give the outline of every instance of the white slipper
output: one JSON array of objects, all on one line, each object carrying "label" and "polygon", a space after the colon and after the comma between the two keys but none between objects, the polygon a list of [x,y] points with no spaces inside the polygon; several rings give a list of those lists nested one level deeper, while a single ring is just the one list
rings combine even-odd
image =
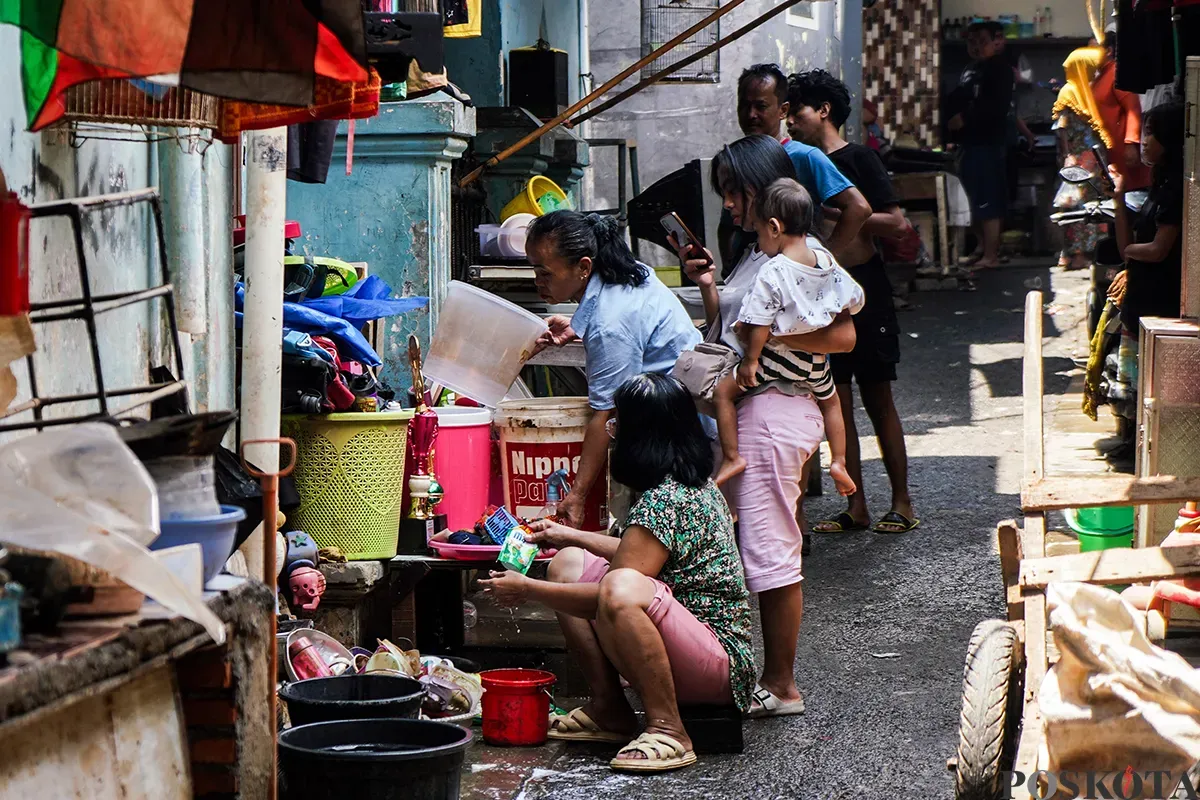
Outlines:
[{"label": "white slipper", "polygon": [[803,697],[795,701],[785,702],[768,690],[756,684],[752,697],[752,706],[747,716],[752,719],[784,716],[799,715],[805,713],[805,705]]},{"label": "white slipper", "polygon": [[[617,771],[645,773],[655,773],[669,771],[696,764],[697,758],[693,750],[685,750],[681,743],[673,737],[662,734],[643,733],[618,752],[617,757],[610,761],[610,767]],[[621,758],[622,753],[642,753],[645,758]]]},{"label": "white slipper", "polygon": [[550,739],[581,742],[597,742],[617,744],[628,741],[628,737],[623,734],[604,730],[581,708],[577,708],[565,715],[551,714],[549,719],[550,729],[547,735]]}]

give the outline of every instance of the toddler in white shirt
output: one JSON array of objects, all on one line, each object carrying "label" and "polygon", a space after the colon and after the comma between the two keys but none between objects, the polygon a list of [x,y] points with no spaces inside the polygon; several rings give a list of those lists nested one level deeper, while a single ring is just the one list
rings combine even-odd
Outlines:
[{"label": "toddler in white shirt", "polygon": [[791,349],[771,337],[809,333],[828,326],[845,309],[856,314],[864,305],[864,292],[826,249],[808,238],[813,218],[812,200],[804,187],[793,179],[778,179],[755,198],[753,213],[759,248],[771,258],[760,268],[753,287],[744,299],[734,329],[745,348],[738,368],[719,383],[713,397],[723,460],[716,479],[718,486],[746,469],[746,462],[738,450],[736,401],[748,390],[764,382],[785,381],[803,384],[810,389],[820,408],[831,453],[830,473],[840,494],[852,495],[856,488],[845,467],[846,436],[844,422],[827,355]]}]

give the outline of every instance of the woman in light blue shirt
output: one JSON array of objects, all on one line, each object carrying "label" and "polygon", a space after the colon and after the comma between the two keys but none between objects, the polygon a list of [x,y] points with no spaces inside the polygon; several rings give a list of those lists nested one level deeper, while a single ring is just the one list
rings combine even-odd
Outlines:
[{"label": "woman in light blue shirt", "polygon": [[589,399],[593,414],[585,436],[582,455],[572,490],[558,507],[568,525],[578,526],[582,520],[585,501],[590,490],[604,490],[603,469],[610,440],[606,427],[613,414],[615,392],[626,380],[644,372],[669,373],[682,351],[691,349],[703,339],[679,300],[657,277],[653,271],[633,257],[614,218],[563,210],[539,217],[530,225],[526,245],[527,258],[535,268],[535,284],[541,298],[549,303],[578,302],[574,317],[554,316],[547,319],[549,330],[539,342],[539,349],[581,339],[585,349]]}]

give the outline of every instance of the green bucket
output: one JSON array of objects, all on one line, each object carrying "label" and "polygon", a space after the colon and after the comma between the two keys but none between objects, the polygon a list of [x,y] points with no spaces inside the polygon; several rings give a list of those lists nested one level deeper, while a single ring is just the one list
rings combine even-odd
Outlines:
[{"label": "green bucket", "polygon": [[[1134,507],[1093,507],[1092,508],[1066,509],[1064,515],[1069,526],[1077,534],[1080,545],[1080,552],[1092,552],[1110,549],[1131,548],[1134,530]],[[1110,585],[1107,587],[1119,593],[1127,585]]]}]

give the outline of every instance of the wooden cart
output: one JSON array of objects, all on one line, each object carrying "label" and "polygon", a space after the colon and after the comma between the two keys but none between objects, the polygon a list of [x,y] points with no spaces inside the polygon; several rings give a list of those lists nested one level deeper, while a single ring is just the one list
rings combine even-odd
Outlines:
[{"label": "wooden cart", "polygon": [[[1200,497],[1200,479],[1165,476],[1143,478],[1121,475],[1046,476],[1044,472],[1043,419],[1042,294],[1032,291],[1027,297],[1025,316],[1023,392],[1024,404],[1024,470],[1021,494],[1024,529],[1012,521],[1001,522],[997,530],[1001,571],[1006,593],[1007,620],[986,620],[976,627],[969,644],[964,672],[959,748],[954,766],[957,800],[991,800],[998,797],[1031,798],[1025,786],[1003,795],[1004,772],[1014,770],[1028,776],[1048,766],[1038,694],[1054,654],[1047,638],[1046,587],[1051,583],[1127,584],[1200,575],[1200,546],[1109,550],[1046,558],[1046,512],[1068,508],[1190,501]],[[1146,631],[1153,640],[1164,640],[1170,612],[1146,611]]]}]

